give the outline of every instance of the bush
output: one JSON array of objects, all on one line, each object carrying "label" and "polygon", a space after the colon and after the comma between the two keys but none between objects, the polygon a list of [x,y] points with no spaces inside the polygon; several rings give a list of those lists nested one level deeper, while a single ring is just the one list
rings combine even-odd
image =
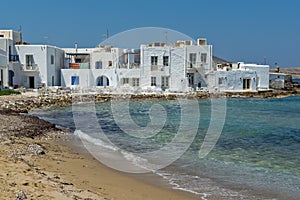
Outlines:
[{"label": "bush", "polygon": [[0,96],[5,95],[18,94],[22,94],[18,91],[10,90],[3,90],[1,91],[0,89]]}]

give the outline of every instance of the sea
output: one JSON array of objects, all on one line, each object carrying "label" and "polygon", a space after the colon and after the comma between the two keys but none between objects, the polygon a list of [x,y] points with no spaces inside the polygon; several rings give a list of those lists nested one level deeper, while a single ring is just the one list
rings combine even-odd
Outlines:
[{"label": "sea", "polygon": [[[238,98],[222,99],[225,107],[216,108],[227,111],[220,114],[224,116],[224,121],[215,119],[214,113],[216,109],[214,99],[202,99],[184,102],[178,99],[170,100],[155,99],[133,100],[129,99],[122,103],[114,102],[108,102],[92,104],[78,103],[71,106],[46,108],[33,110],[30,114],[34,115],[58,125],[72,130],[72,137],[79,138],[86,144],[90,144],[94,150],[101,149],[101,152],[105,152],[105,159],[101,160],[101,156],[95,155],[100,160],[116,169],[123,164],[116,166],[106,161],[117,157],[113,154],[118,152],[118,160],[122,155],[125,160],[144,169],[151,169],[151,173],[156,174],[165,181],[175,190],[181,190],[194,194],[196,199],[274,199],[300,199],[300,95],[282,98]],[[153,152],[161,150],[169,144],[174,144],[164,150],[171,154],[178,154],[172,161],[157,168],[152,165],[155,159],[168,160],[168,154],[163,153],[152,159],[146,159],[143,155],[148,152]],[[205,142],[210,131],[220,131],[211,143],[212,147],[205,156],[199,156],[199,151]],[[181,121],[187,121],[192,128],[182,129]],[[221,129],[209,129],[215,122]],[[101,129],[101,134],[95,134],[96,129]],[[182,130],[185,132],[180,136],[176,137]],[[82,118],[81,124],[77,120]],[[183,137],[186,133],[189,137]],[[121,120],[126,118],[131,120]]]},{"label": "sea", "polygon": [[294,81],[292,82],[296,82],[300,83],[300,78],[296,78],[292,79]]}]

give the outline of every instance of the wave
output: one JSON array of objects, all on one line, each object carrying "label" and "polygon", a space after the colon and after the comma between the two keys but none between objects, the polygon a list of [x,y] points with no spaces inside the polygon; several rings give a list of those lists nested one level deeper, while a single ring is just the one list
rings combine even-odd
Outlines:
[{"label": "wave", "polygon": [[148,171],[152,171],[153,172],[151,169],[152,164],[146,159],[139,156],[137,154],[126,151],[116,146],[108,141],[107,142],[101,139],[93,137],[87,134],[80,130],[75,130],[74,133],[74,135],[78,137],[82,140],[84,140],[87,142],[105,149],[108,150],[110,150],[112,154],[117,152],[121,154],[125,160],[126,160],[137,167],[144,169]]}]

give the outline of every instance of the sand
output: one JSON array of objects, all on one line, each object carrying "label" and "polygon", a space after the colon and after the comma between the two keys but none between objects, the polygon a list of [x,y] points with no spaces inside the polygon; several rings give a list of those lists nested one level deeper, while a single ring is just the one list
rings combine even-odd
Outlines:
[{"label": "sand", "polygon": [[0,199],[87,199],[120,199],[124,200],[128,199],[132,200],[143,199],[172,199],[176,200],[195,199],[200,198],[187,193],[178,191],[165,187],[161,187],[148,181],[143,181],[141,177],[137,178],[129,174],[122,173],[109,168],[103,165],[86,153],[77,151],[72,147],[67,144],[69,139],[67,131],[56,128],[51,124],[32,116],[25,116],[15,113],[0,111],[0,174]]}]

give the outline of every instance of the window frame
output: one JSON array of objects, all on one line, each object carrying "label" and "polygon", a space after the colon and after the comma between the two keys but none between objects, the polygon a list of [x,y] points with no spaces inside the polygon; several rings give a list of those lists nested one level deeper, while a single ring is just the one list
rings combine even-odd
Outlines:
[{"label": "window frame", "polygon": [[163,56],[163,66],[169,66],[169,56]]},{"label": "window frame", "polygon": [[151,65],[153,66],[157,66],[158,64],[158,56],[151,56]]},{"label": "window frame", "polygon": [[157,81],[156,77],[151,77],[151,86],[157,86],[157,84],[156,79]]}]

